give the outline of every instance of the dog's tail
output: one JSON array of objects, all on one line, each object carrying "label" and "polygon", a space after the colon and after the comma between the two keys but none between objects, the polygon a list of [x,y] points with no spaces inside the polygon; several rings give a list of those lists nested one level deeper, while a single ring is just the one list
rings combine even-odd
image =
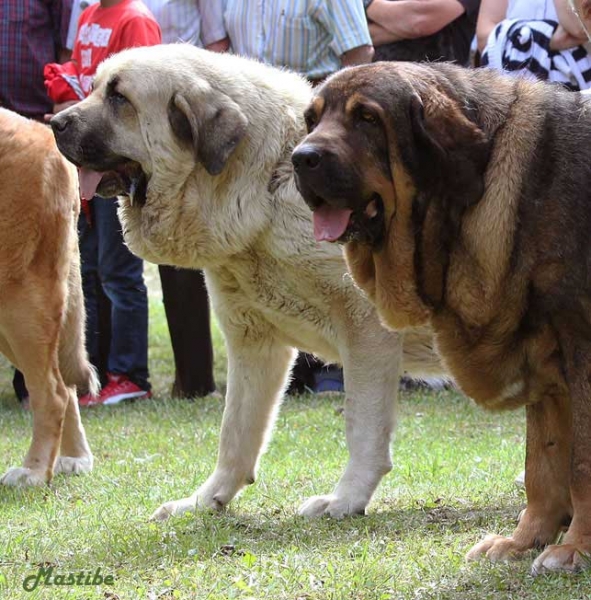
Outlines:
[{"label": "dog's tail", "polygon": [[85,341],[85,312],[80,270],[80,258],[78,246],[77,233],[74,228],[72,242],[75,246],[75,250],[72,254],[72,258],[68,280],[68,288],[66,309],[60,334],[59,357],[60,370],[66,385],[75,385],[79,395],[90,393],[96,396],[101,388],[96,370],[89,361]]}]

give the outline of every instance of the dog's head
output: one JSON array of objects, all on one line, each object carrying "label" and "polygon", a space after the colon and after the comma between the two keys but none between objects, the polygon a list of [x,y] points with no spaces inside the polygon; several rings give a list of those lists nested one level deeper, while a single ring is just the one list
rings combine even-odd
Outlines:
[{"label": "dog's head", "polygon": [[[313,212],[316,239],[347,243],[346,254],[353,275],[372,297],[376,294],[373,254],[386,253],[396,257],[396,266],[391,265],[392,275],[413,290],[414,303],[422,307],[437,303],[442,292],[445,249],[451,236],[456,236],[463,212],[483,196],[484,178],[491,145],[478,123],[478,110],[466,89],[470,84],[461,68],[443,65],[437,67],[405,63],[376,63],[371,65],[343,70],[330,78],[317,92],[306,112],[308,134],[292,155],[298,188]],[[437,254],[433,262],[416,270],[422,251],[429,262]],[[422,287],[425,277],[428,281],[426,292]],[[365,269],[356,268],[361,262],[365,263]],[[412,322],[425,320],[416,316]]]},{"label": "dog's head", "polygon": [[[248,121],[236,103],[221,91],[213,88],[209,80],[194,73],[183,75],[183,67],[167,59],[166,47],[130,49],[105,61],[98,69],[92,92],[88,98],[53,117],[51,123],[60,151],[80,168],[81,192],[88,198],[97,193],[103,196],[127,195],[140,205],[145,202],[151,178],[160,171],[170,179],[172,173],[180,184],[197,162],[211,175],[218,175],[245,134]],[[184,49],[175,49],[177,58],[183,59]]]}]

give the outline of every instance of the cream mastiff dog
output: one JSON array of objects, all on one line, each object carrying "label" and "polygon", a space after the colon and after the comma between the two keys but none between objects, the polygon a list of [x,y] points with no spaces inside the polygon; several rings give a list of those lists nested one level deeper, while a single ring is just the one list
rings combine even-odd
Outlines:
[{"label": "cream mastiff dog", "polygon": [[296,189],[290,155],[305,132],[303,113],[311,97],[311,87],[299,76],[235,56],[216,54],[181,44],[128,50],[104,62],[98,70],[92,94],[86,100],[54,117],[51,122],[60,150],[82,169],[81,178],[84,195],[121,195],[120,214],[126,240],[133,252],[149,261],[205,270],[208,289],[228,346],[228,385],[216,470],[192,496],[163,504],[153,515],[157,520],[202,506],[221,510],[245,486],[254,482],[259,458],[269,435],[298,348],[344,365],[346,393],[346,435],[350,458],[342,477],[332,492],[310,498],[300,507],[300,514],[337,516],[364,512],[381,478],[391,469],[390,445],[395,421],[395,406],[399,376],[403,370],[428,375],[441,374],[440,363],[431,348],[431,336],[425,331],[407,333],[405,338],[382,327],[373,308],[350,280],[340,248],[314,242],[310,213]]}]

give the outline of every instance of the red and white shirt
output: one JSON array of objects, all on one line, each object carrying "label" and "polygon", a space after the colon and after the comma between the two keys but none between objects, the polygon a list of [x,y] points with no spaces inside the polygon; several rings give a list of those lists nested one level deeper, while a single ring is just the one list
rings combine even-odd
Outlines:
[{"label": "red and white shirt", "polygon": [[104,8],[98,3],[90,6],[81,13],[77,33],[72,54],[72,61],[76,63],[81,86],[87,96],[90,92],[93,78],[100,63],[111,55],[132,47],[157,45],[161,43],[161,30],[155,19],[146,6],[139,0],[124,0],[115,6]]}]

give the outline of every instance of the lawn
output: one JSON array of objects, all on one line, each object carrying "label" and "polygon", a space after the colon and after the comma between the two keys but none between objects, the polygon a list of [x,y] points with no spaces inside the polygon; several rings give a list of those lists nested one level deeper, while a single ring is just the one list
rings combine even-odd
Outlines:
[{"label": "lawn", "polygon": [[[148,516],[162,502],[189,494],[213,471],[223,401],[212,397],[192,402],[167,398],[172,381],[171,354],[158,286],[151,284],[150,364],[155,398],[126,406],[85,409],[83,418],[96,461],[95,471],[86,477],[56,477],[50,488],[26,490],[0,489],[0,598],[17,599],[55,598],[121,600],[224,599],[228,598],[281,600],[494,599],[591,600],[591,572],[575,576],[549,575],[532,578],[528,573],[534,554],[509,564],[465,563],[463,554],[487,532],[510,532],[524,503],[524,493],[512,482],[523,466],[524,413],[489,414],[453,391],[401,393],[399,425],[394,446],[394,468],[381,485],[365,517],[307,520],[297,516],[298,505],[308,496],[331,491],[347,460],[340,396],[304,396],[285,400],[270,447],[262,460],[257,481],[222,514],[185,515],[165,523],[151,523]],[[0,413],[2,470],[21,461],[30,440],[30,415],[20,409],[12,395],[9,368],[3,361],[0,365]],[[101,585],[38,586],[33,592],[24,591],[23,582],[51,566],[56,574],[92,577],[96,572],[114,581]],[[225,383],[223,341],[216,328],[216,376],[221,388]]]}]

